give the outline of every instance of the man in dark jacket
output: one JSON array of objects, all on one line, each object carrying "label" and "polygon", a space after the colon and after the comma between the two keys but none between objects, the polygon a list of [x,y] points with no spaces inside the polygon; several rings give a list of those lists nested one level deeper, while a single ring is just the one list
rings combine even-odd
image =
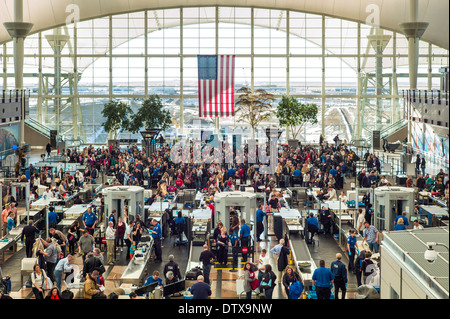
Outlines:
[{"label": "man in dark jacket", "polygon": [[196,283],[192,285],[191,290],[192,295],[193,293],[193,299],[207,299],[210,297],[212,293],[210,285],[204,282],[204,277],[201,275],[199,275]]},{"label": "man in dark jacket", "polygon": [[182,278],[180,270],[178,264],[174,261],[174,257],[173,255],[169,255],[169,261],[164,267],[164,271],[163,273],[167,281],[167,278],[168,280],[167,274],[170,270],[172,272],[174,276],[177,280],[181,280]]},{"label": "man in dark jacket", "polygon": [[25,236],[25,242],[26,254],[27,258],[32,258],[33,256],[32,255],[33,245],[35,241],[36,235],[39,234],[39,230],[33,225],[33,221],[31,219],[28,223],[28,225],[23,228],[21,236],[21,241],[22,243]]},{"label": "man in dark jacket", "polygon": [[345,299],[346,292],[347,276],[347,270],[344,264],[341,260],[342,258],[342,254],[338,253],[336,255],[336,260],[331,263],[330,269],[333,274],[335,278],[334,280],[335,292],[335,299],[339,299],[339,290],[342,290],[342,299]]},{"label": "man in dark jacket", "polygon": [[102,272],[100,270],[103,266],[99,258],[95,258],[94,254],[93,252],[89,252],[86,259],[84,262],[83,271],[83,277],[85,278],[87,274],[89,274],[96,270],[100,273]]}]

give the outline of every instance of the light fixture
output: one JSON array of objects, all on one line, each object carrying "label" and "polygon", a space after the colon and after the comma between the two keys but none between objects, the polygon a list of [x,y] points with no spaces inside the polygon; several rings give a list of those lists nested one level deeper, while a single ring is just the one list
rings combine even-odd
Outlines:
[{"label": "light fixture", "polygon": [[438,256],[438,254],[433,248],[433,246],[443,246],[449,250],[449,247],[444,244],[440,243],[432,242],[427,242],[428,249],[425,251],[424,256],[425,259],[428,263],[433,264],[434,264]]}]

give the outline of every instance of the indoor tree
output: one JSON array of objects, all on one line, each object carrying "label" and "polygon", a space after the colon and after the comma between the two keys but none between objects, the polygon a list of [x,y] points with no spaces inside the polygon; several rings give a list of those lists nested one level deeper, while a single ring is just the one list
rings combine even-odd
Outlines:
[{"label": "indoor tree", "polygon": [[280,125],[286,127],[286,130],[290,131],[294,140],[297,140],[298,135],[307,123],[312,124],[317,124],[318,122],[317,118],[318,110],[318,106],[315,104],[304,104],[300,103],[297,99],[292,96],[284,95],[278,105],[277,108],[276,114],[278,118]]},{"label": "indoor tree", "polygon": [[109,139],[115,140],[118,136],[119,132],[128,128],[129,124],[129,117],[132,116],[132,111],[128,104],[121,101],[110,101],[104,104],[104,107],[102,111],[102,115],[106,120],[102,125],[107,133],[109,133]]},{"label": "indoor tree", "polygon": [[272,103],[275,99],[274,95],[262,89],[252,90],[249,87],[245,86],[236,91],[238,95],[235,102],[235,114],[237,122],[244,122],[249,124],[251,128],[251,139],[254,139],[255,135],[255,130],[259,123],[270,119],[275,113],[272,107]]},{"label": "indoor tree", "polygon": [[140,131],[143,126],[146,129],[156,128],[164,131],[171,126],[172,122],[171,116],[169,111],[164,108],[161,98],[157,95],[151,95],[148,99],[144,100],[141,106],[136,113],[132,114],[128,128],[131,133],[136,133]]}]

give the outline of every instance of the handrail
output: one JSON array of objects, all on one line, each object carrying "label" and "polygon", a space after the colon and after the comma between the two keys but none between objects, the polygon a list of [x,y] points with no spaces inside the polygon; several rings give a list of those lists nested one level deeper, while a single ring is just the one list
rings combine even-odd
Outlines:
[{"label": "handrail", "polygon": [[50,129],[33,119],[29,118],[28,117],[25,121],[28,125],[41,133],[42,133],[47,136],[45,137],[50,137]]}]

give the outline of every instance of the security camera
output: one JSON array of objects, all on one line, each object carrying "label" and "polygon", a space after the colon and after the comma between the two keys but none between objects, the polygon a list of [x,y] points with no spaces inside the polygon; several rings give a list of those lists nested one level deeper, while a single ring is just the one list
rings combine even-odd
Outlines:
[{"label": "security camera", "polygon": [[425,260],[429,263],[431,264],[435,263],[438,254],[437,253],[433,248],[433,246],[436,246],[436,243],[432,242],[428,242],[427,244],[428,248],[425,252],[424,255]]}]

